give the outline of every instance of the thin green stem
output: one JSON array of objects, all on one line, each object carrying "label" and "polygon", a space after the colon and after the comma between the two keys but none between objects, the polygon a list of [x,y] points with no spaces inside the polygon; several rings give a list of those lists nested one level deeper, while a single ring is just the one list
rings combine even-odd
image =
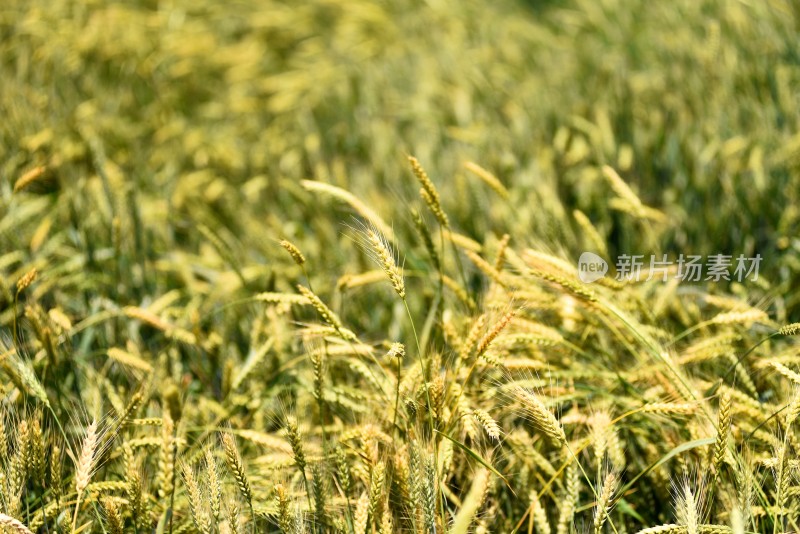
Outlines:
[{"label": "thin green stem", "polygon": [[397,358],[397,366],[398,364],[396,389],[395,406],[392,426],[397,431],[397,421],[399,410],[400,387],[401,383],[402,363],[402,358]]}]

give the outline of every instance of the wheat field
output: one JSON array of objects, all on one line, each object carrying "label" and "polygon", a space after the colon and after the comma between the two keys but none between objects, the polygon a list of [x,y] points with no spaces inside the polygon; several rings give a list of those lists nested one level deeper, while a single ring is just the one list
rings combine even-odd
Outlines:
[{"label": "wheat field", "polygon": [[[800,531],[800,3],[789,0],[497,0],[311,0],[296,3],[277,0],[5,0],[0,11],[0,530],[9,533],[302,533],[773,534]],[[689,256],[730,262],[695,278],[682,277]],[[587,282],[583,254],[606,261],[607,275]],[[735,272],[739,258],[760,259],[757,271]],[[624,261],[645,257],[636,277]],[[676,259],[657,269],[649,257]]]}]

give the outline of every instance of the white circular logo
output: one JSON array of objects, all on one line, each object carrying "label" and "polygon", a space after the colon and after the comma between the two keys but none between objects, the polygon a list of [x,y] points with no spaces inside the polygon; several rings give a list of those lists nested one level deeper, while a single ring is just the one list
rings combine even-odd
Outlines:
[{"label": "white circular logo", "polygon": [[579,258],[578,267],[579,278],[585,283],[591,283],[605,276],[608,271],[608,265],[606,261],[597,254],[588,251],[582,253]]}]

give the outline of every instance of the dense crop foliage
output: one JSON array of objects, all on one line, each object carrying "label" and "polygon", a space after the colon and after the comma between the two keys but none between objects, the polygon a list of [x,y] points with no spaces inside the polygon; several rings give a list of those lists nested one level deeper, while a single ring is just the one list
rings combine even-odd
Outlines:
[{"label": "dense crop foliage", "polygon": [[[8,532],[381,532],[632,532],[696,534],[794,531],[799,530],[800,284],[800,12],[795,2],[570,0],[563,2],[340,1],[277,2],[9,0],[0,7],[0,524]],[[674,267],[649,279],[615,280],[615,259],[622,254],[761,256],[758,278],[681,281]],[[611,263],[609,275],[589,285],[579,279],[578,257],[590,250]]]}]

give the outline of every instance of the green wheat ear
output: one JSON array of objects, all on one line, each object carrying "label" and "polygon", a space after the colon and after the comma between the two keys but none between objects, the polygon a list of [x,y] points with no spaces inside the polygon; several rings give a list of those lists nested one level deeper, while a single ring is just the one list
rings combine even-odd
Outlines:
[{"label": "green wheat ear", "polygon": [[791,323],[793,324],[786,325],[780,328],[778,331],[779,335],[790,336],[800,334],[800,323]]},{"label": "green wheat ear", "polygon": [[250,483],[245,471],[244,467],[235,442],[233,436],[227,433],[223,433],[221,437],[227,463],[228,466],[235,479],[238,490],[247,503],[252,503],[252,493]]}]

